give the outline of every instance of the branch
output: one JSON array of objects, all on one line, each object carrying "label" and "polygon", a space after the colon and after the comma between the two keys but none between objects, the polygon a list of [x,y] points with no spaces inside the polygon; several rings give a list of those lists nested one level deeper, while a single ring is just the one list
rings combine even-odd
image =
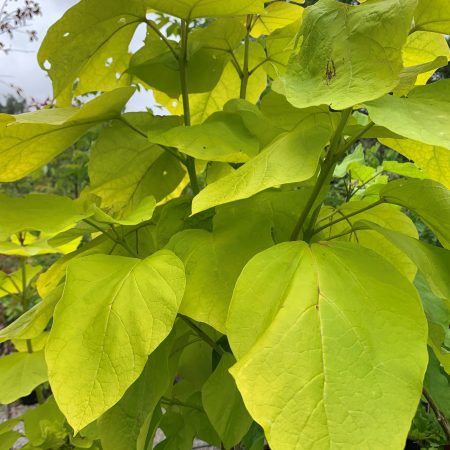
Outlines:
[{"label": "branch", "polygon": [[447,439],[447,443],[450,442],[450,424],[448,420],[444,414],[439,408],[430,394],[424,387],[423,390],[423,395],[429,404],[435,415],[437,420],[445,434]]}]

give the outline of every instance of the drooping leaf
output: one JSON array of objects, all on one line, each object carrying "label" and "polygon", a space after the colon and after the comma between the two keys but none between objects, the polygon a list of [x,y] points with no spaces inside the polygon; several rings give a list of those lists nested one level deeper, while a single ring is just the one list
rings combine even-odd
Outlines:
[{"label": "drooping leaf", "polygon": [[[450,50],[444,36],[435,33],[425,32],[415,32],[417,33],[410,34],[404,47],[402,52],[404,65],[406,68],[430,62],[441,56],[443,56],[447,62],[450,56]],[[426,84],[426,83],[434,71],[423,73],[417,77],[417,84],[422,85]],[[443,65],[448,64],[445,61]]]},{"label": "drooping leaf", "polygon": [[192,208],[194,214],[218,205],[246,198],[271,187],[289,183],[301,182],[312,178],[315,174],[322,151],[331,136],[331,127],[328,114],[317,114],[308,117],[291,132],[282,135],[258,155],[243,166],[231,174],[206,187],[201,193],[194,198]]},{"label": "drooping leaf", "polygon": [[144,369],[148,356],[168,335],[173,325],[183,293],[185,284],[184,269],[180,260],[169,251],[161,251],[143,260],[116,256],[96,255],[75,259],[68,267],[64,293],[55,311],[54,322],[46,350],[46,357],[49,368],[49,380],[58,405],[76,432],[96,419],[119,400]]},{"label": "drooping leaf", "polygon": [[55,448],[60,448],[66,444],[68,436],[68,430],[65,425],[66,421],[65,418],[57,406],[53,396],[44,403],[36,408],[30,409],[23,415],[24,426],[27,439],[32,446],[31,448],[44,448],[48,449]]},{"label": "drooping leaf", "polygon": [[369,204],[364,201],[352,201],[343,205],[331,216],[328,219],[321,221],[320,215],[318,225],[323,226],[327,225],[327,221],[330,222],[352,214],[353,216],[331,226],[315,236],[314,240],[333,239],[357,243],[363,247],[369,248],[384,257],[389,261],[406,277],[412,282],[417,272],[416,264],[386,236],[378,234],[354,226],[360,221],[368,221],[378,224],[378,226],[401,233],[408,239],[418,239],[418,232],[412,220],[395,206],[391,205],[381,205],[358,214],[355,213]]},{"label": "drooping leaf", "polygon": [[47,381],[47,368],[44,356],[44,351],[32,353],[14,353],[0,358],[0,404],[8,404],[13,402],[20,398],[30,394],[35,387]]},{"label": "drooping leaf", "polygon": [[300,19],[303,13],[304,9],[297,4],[281,2],[275,2],[269,4],[263,13],[258,16],[251,30],[251,36],[255,38],[261,37],[263,35],[269,35],[278,29],[283,28]]},{"label": "drooping leaf", "polygon": [[[271,447],[291,449],[340,447],[349,448],[370,446],[373,441],[385,448],[402,448],[421,395],[422,382],[427,362],[426,345],[427,335],[425,319],[416,290],[392,265],[378,255],[355,244],[331,243],[313,245],[311,249],[304,242],[290,242],[273,247],[252,259],[241,274],[235,289],[227,323],[229,341],[238,362],[231,370],[249,412],[262,425]],[[386,411],[385,404],[393,406]],[[372,319],[367,327],[367,317]]]},{"label": "drooping leaf", "polygon": [[176,147],[183,153],[196,158],[211,161],[231,162],[240,163],[245,162],[258,153],[259,149],[258,141],[255,136],[252,136],[244,124],[240,116],[236,114],[224,112],[218,112],[209,117],[203,124],[186,127],[176,127],[163,132],[149,130],[149,140],[154,143],[170,147]]},{"label": "drooping leaf", "polygon": [[335,109],[344,109],[364,101],[377,98],[393,90],[398,82],[398,77],[402,67],[402,48],[406,41],[411,26],[416,0],[403,0],[395,2],[368,2],[355,7],[332,0],[322,0],[305,10],[300,38],[299,49],[293,56],[287,72],[275,85],[275,90],[285,93],[289,101],[295,106],[301,108],[323,104],[330,105]]},{"label": "drooping leaf", "polygon": [[152,196],[158,201],[162,200],[176,188],[183,178],[185,173],[177,159],[159,146],[149,143],[146,134],[150,127],[166,129],[179,124],[179,118],[157,118],[145,113],[131,113],[123,116],[125,123],[121,120],[113,121],[111,126],[102,130],[93,149],[89,165],[89,172],[91,183],[90,192],[102,198],[101,206],[117,212],[136,207],[145,197]]},{"label": "drooping leaf", "polygon": [[438,238],[445,247],[450,248],[450,191],[440,184],[432,180],[424,180],[411,179],[407,180],[397,180],[389,183],[380,190],[380,197],[387,202],[395,204],[409,209],[419,215],[424,221],[434,232]]},{"label": "drooping leaf", "polygon": [[242,397],[237,389],[235,382],[228,370],[236,362],[233,356],[226,352],[222,357],[218,365],[212,375],[207,380],[202,389],[202,403],[209,418],[215,429],[218,433],[226,449],[228,449],[239,443],[249,429],[252,422],[252,419],[246,409],[242,400]]},{"label": "drooping leaf", "polygon": [[16,181],[32,172],[48,162],[75,142],[96,124],[112,119],[120,114],[120,112],[134,92],[134,88],[120,88],[102,95],[94,99],[80,108],[69,108],[46,109],[14,116],[0,115],[0,182],[7,182]]},{"label": "drooping leaf", "polygon": [[439,297],[450,300],[450,280],[448,276],[448,269],[450,266],[450,250],[431,245],[413,238],[395,230],[380,226],[374,223],[364,220],[355,224],[355,228],[369,228],[383,235],[399,248],[405,254],[411,259],[426,279],[433,292]]},{"label": "drooping leaf", "polygon": [[450,131],[448,124],[450,117],[450,80],[443,80],[429,85],[417,87],[410,92],[407,98],[403,98],[387,95],[376,100],[365,103],[372,121],[404,137],[432,146],[443,147],[450,151]]},{"label": "drooping leaf", "polygon": [[89,92],[98,91],[108,91],[130,83],[129,76],[121,76],[127,68],[130,57],[128,47],[138,25],[146,20],[146,8],[143,1],[137,0],[119,0],[112,3],[107,0],[92,1],[88,0],[82,0],[67,11],[49,30],[41,46],[38,57],[42,69],[47,70],[53,84],[54,97],[58,99],[63,105],[70,105],[71,97]]},{"label": "drooping leaf", "polygon": [[27,311],[12,323],[8,326],[0,330],[0,343],[13,339],[32,339],[41,334],[48,324],[53,314],[54,309],[62,294],[62,286],[60,286],[43,299],[43,300]]},{"label": "drooping leaf", "polygon": [[23,198],[17,197],[9,197],[4,194],[0,194],[0,239],[4,240],[16,233],[26,231],[39,231],[47,233],[58,233],[74,225],[79,221],[89,216],[73,201],[69,198],[55,195],[31,194]]},{"label": "drooping leaf", "polygon": [[172,0],[168,2],[165,0],[145,0],[146,4],[150,7],[162,12],[176,16],[183,19],[187,20],[205,17],[212,17],[231,16],[262,13],[264,10],[264,0],[231,0],[224,2],[221,0]]},{"label": "drooping leaf", "polygon": [[450,4],[445,0],[419,0],[417,8],[414,17],[414,29],[434,32],[446,34],[450,34]]},{"label": "drooping leaf", "polygon": [[141,375],[126,392],[119,402],[99,419],[99,430],[103,448],[107,450],[127,450],[135,448],[143,425],[147,417],[156,407],[160,399],[173,380],[171,379],[168,361],[173,345],[173,339],[169,337],[152,353]]},{"label": "drooping leaf", "polygon": [[445,148],[426,144],[408,139],[380,139],[381,143],[395,150],[406,157],[414,161],[419,167],[423,169],[428,176],[449,188],[450,190],[450,151]]}]

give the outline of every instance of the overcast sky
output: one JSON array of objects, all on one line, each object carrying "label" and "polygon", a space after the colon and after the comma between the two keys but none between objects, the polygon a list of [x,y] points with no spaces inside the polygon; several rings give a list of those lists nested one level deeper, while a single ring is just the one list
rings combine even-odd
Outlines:
[{"label": "overcast sky", "polygon": [[[63,15],[65,11],[77,2],[77,0],[39,0],[43,14],[32,21],[28,29],[37,31],[39,39],[38,42],[29,42],[27,34],[17,32],[11,44],[12,47],[21,51],[11,51],[6,55],[0,51],[0,97],[0,101],[4,99],[4,96],[15,92],[4,83],[12,83],[20,87],[24,90],[24,94],[27,98],[34,97],[36,100],[41,101],[52,96],[52,89],[50,79],[47,77],[46,72],[41,69],[37,61],[37,52],[48,28]],[[129,104],[128,110],[143,110],[148,102],[148,94],[143,93],[135,96]],[[2,39],[7,44],[9,43],[7,38],[2,35]],[[138,36],[138,41],[141,41],[142,36]],[[14,8],[14,2],[10,5]],[[146,102],[143,96],[147,97]]]}]

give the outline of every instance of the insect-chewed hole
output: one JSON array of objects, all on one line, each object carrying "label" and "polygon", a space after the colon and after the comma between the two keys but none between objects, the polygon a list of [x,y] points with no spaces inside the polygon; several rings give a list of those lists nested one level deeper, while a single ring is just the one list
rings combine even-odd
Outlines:
[{"label": "insect-chewed hole", "polygon": [[50,70],[52,66],[49,60],[45,60],[43,64],[44,69],[46,70]]},{"label": "insect-chewed hole", "polygon": [[69,32],[65,32],[63,35],[64,39],[65,38],[69,37],[71,33]]},{"label": "insect-chewed hole", "polygon": [[111,67],[113,61],[113,57],[110,57],[106,59],[105,64],[106,67]]}]

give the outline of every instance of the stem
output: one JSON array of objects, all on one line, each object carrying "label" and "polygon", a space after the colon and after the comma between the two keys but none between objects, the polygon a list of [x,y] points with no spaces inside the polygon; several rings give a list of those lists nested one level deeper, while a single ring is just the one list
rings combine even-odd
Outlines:
[{"label": "stem", "polygon": [[[366,181],[359,186],[352,192],[351,193],[347,200],[349,200],[358,192],[366,186],[377,177],[383,173],[383,171],[379,172],[377,172],[371,177]],[[351,171],[350,172],[351,174]]]},{"label": "stem", "polygon": [[383,198],[359,210],[353,212],[347,215],[341,215],[343,216],[325,225],[314,230],[314,235],[342,221],[347,220],[352,217],[356,215],[360,214],[375,207],[384,203],[384,202]]},{"label": "stem", "polygon": [[356,231],[352,229],[348,230],[339,234],[333,235],[326,239],[328,241],[339,238],[340,237],[346,236],[350,234],[350,235],[354,233],[355,233],[356,236]]},{"label": "stem", "polygon": [[191,327],[198,336],[209,345],[220,355],[224,354],[224,350],[206,333],[199,327],[190,319],[187,317],[180,314],[179,317],[190,327]]},{"label": "stem", "polygon": [[248,81],[250,76],[249,67],[249,54],[250,38],[250,34],[252,26],[252,22],[253,16],[251,15],[247,15],[246,26],[247,31],[246,34],[244,46],[244,59],[242,73],[240,93],[240,98],[245,100],[247,93]]},{"label": "stem", "polygon": [[103,234],[107,237],[112,241],[121,246],[131,255],[136,258],[139,258],[139,255],[131,249],[127,243],[123,240],[111,234],[97,225],[93,222],[88,219],[84,219],[83,221]]},{"label": "stem", "polygon": [[291,238],[292,241],[297,240],[302,229],[318,197],[322,190],[324,185],[335,166],[339,157],[345,149],[339,150],[343,131],[352,112],[352,108],[348,108],[341,113],[341,118],[337,128],[332,138],[328,154],[323,163],[321,168],[320,173],[309,199],[292,233]]},{"label": "stem", "polygon": [[450,442],[450,424],[446,417],[435,402],[428,391],[423,387],[423,395],[429,404],[435,415],[437,420],[445,434],[447,439],[447,443]]},{"label": "stem", "polygon": [[[184,122],[185,126],[191,126],[191,119],[189,95],[188,88],[188,75],[187,71],[188,67],[188,46],[189,24],[184,20],[182,20],[181,27],[181,46],[182,52],[181,56],[178,60],[179,64],[180,78],[184,116]],[[200,190],[195,167],[195,159],[187,155],[185,164],[187,169],[192,190],[195,196]]]}]

